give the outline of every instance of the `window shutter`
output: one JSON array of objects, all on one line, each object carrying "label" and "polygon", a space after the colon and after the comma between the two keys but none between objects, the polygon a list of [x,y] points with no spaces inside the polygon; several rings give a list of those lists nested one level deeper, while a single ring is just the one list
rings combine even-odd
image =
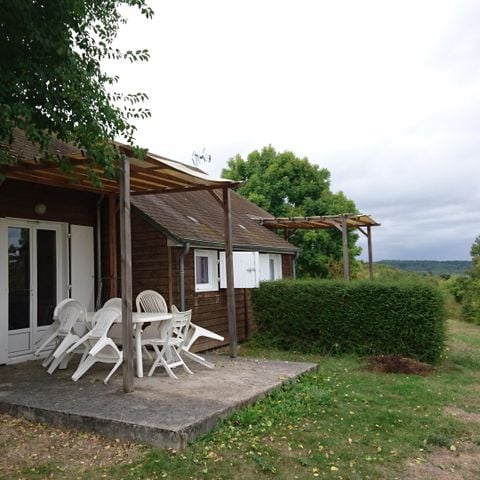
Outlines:
[{"label": "window shutter", "polygon": [[282,265],[282,255],[280,254],[276,254],[272,256],[276,257],[275,258],[275,280],[278,280],[283,278]]},{"label": "window shutter", "polygon": [[[283,278],[282,265],[282,258],[281,254],[259,254],[260,274],[260,281],[266,281],[282,279]],[[274,263],[274,277],[272,280],[271,275],[270,263],[272,260]]]},{"label": "window shutter", "polygon": [[259,256],[260,272],[260,281],[269,281],[270,279],[269,263],[269,259],[270,255],[268,254],[260,254]]},{"label": "window shutter", "polygon": [[[234,284],[234,288],[255,288],[259,286],[259,252],[233,252]],[[226,257],[225,252],[221,251],[220,254],[220,288],[226,288],[227,284],[226,279]]]},{"label": "window shutter", "polygon": [[73,225],[71,225],[70,259],[71,269],[71,297],[77,300],[86,307],[87,311],[94,311],[94,289],[95,285],[94,266],[94,232],[93,227]]}]

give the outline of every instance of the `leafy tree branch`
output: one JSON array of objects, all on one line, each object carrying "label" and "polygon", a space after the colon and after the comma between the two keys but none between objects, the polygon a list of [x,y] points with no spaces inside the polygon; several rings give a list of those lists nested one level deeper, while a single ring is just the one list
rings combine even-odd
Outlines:
[{"label": "leafy tree branch", "polygon": [[[108,175],[115,176],[120,154],[111,142],[117,138],[124,138],[129,145],[134,145],[135,127],[131,120],[149,117],[150,111],[140,106],[148,98],[145,93],[124,94],[110,91],[111,86],[117,84],[119,77],[106,74],[100,66],[103,59],[127,60],[131,62],[146,61],[150,58],[147,50],[130,50],[123,52],[112,46],[121,25],[127,22],[121,11],[122,6],[136,7],[145,18],[152,18],[153,12],[144,0],[0,0],[0,142],[7,144],[12,142],[15,128],[22,129],[30,141],[38,146],[42,155],[48,158],[48,146],[53,137],[86,150],[92,165],[101,166]],[[15,159],[9,153],[8,148],[0,149],[0,163],[14,163]],[[68,159],[59,159],[64,169],[68,169]]]}]

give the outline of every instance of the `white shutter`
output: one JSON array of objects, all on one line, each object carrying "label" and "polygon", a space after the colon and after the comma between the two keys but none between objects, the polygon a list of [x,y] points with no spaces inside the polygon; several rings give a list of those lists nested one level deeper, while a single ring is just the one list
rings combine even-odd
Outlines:
[{"label": "white shutter", "polygon": [[270,276],[269,261],[270,255],[268,254],[260,254],[259,257],[260,273],[259,271],[260,281],[268,281],[270,280]]},{"label": "white shutter", "polygon": [[[234,288],[255,288],[259,286],[259,252],[233,252],[234,285]],[[226,257],[225,252],[221,251],[220,254],[220,288],[227,288],[226,275]]]},{"label": "white shutter", "polygon": [[71,297],[77,300],[89,311],[94,311],[94,289],[95,285],[94,270],[94,227],[71,225],[70,233],[71,233],[70,251],[71,265]]},{"label": "white shutter", "polygon": [[275,280],[278,280],[283,278],[282,265],[282,258],[281,254],[280,254],[271,255],[274,257],[275,263]]},{"label": "white shutter", "polygon": [[[283,278],[282,265],[282,258],[281,254],[259,254],[260,272],[260,281],[266,281],[282,279]],[[272,276],[271,268],[270,266],[272,261],[274,265],[273,272],[273,279]]]}]

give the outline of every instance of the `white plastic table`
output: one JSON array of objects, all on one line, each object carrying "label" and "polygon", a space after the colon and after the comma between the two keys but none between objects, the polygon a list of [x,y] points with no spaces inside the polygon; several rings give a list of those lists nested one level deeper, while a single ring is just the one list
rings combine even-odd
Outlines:
[{"label": "white plastic table", "polygon": [[[132,312],[132,322],[134,326],[135,334],[136,365],[137,377],[142,379],[143,375],[143,368],[142,343],[142,325],[145,323],[150,323],[162,321],[166,321],[172,319],[172,313],[161,313],[139,312]],[[95,312],[87,312],[87,320],[91,320]]]}]

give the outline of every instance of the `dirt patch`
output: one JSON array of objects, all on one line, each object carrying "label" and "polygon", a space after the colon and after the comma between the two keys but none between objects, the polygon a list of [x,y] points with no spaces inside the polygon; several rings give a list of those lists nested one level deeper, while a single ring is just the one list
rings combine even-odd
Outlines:
[{"label": "dirt patch", "polygon": [[73,430],[64,430],[43,424],[34,423],[22,418],[12,417],[8,415],[0,414],[0,478],[5,479],[23,478],[28,470],[35,474],[45,473],[45,478],[72,478],[91,470],[130,462],[141,456],[141,447],[134,444],[116,440],[110,440],[95,434],[81,432]]},{"label": "dirt patch", "polygon": [[403,480],[424,480],[428,479],[437,480],[478,480],[480,477],[480,447],[473,444],[462,444],[456,447],[456,452],[449,449],[440,449],[433,452],[424,459],[418,459],[413,462],[409,462],[405,473],[402,477]]},{"label": "dirt patch", "polygon": [[411,358],[404,357],[399,355],[382,355],[378,356],[371,356],[366,358],[367,365],[366,366],[367,370],[371,371],[387,373],[412,374],[425,376],[433,372],[434,368],[430,365]]},{"label": "dirt patch", "polygon": [[445,410],[446,413],[455,417],[467,423],[472,423],[480,425],[480,414],[476,413],[466,412],[466,411],[456,407],[446,407]]}]

